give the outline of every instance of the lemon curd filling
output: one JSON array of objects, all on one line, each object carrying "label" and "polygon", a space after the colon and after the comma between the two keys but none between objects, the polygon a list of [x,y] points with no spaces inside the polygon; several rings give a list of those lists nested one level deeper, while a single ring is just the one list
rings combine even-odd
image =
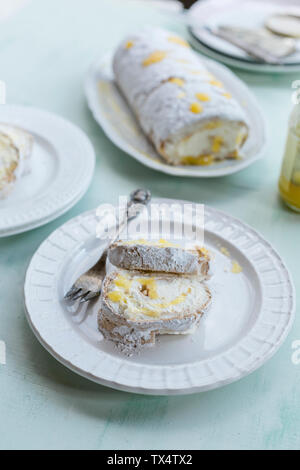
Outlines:
[{"label": "lemon curd filling", "polygon": [[132,283],[129,279],[124,276],[118,275],[118,277],[114,280],[114,284],[118,287],[121,287],[125,289],[126,290],[130,289]]},{"label": "lemon curd filling", "polygon": [[154,278],[150,276],[140,277],[134,276],[130,277],[125,274],[118,274],[112,282],[114,289],[108,292],[107,296],[110,301],[117,304],[120,311],[126,314],[126,316],[132,319],[136,319],[142,315],[158,318],[169,309],[175,308],[185,301],[188,295],[192,292],[192,288],[188,286],[190,280],[187,280],[183,286],[179,287],[179,285],[172,288],[170,282],[162,277],[158,278]]},{"label": "lemon curd filling", "polygon": [[200,252],[204,257],[208,259],[210,256],[209,250],[203,247],[199,248],[196,248],[198,252],[199,250]]},{"label": "lemon curd filling", "polygon": [[212,147],[212,152],[214,153],[218,153],[220,150],[223,143],[223,138],[220,136],[215,136],[213,140]]},{"label": "lemon curd filling", "polygon": [[158,297],[157,288],[157,284],[155,279],[151,278],[139,278],[138,281],[140,283],[141,287],[141,291],[146,293],[145,294],[151,299],[157,299]]},{"label": "lemon curd filling", "polygon": [[204,166],[211,165],[214,161],[214,156],[212,155],[201,155],[197,157],[190,156],[184,157],[181,161],[182,164],[189,165],[193,165]]},{"label": "lemon curd filling", "polygon": [[[210,165],[215,162],[226,158],[239,159],[239,148],[243,143],[247,134],[247,129],[242,123],[217,119],[215,119],[210,122],[205,121],[196,127],[196,123],[191,128],[190,132],[173,140],[165,141],[164,146],[164,153],[171,157],[174,164],[195,165]],[[198,103],[194,110],[196,113],[199,105],[202,109],[202,104]],[[207,103],[203,103],[204,108]]]},{"label": "lemon curd filling", "polygon": [[204,125],[204,129],[207,130],[211,130],[217,128],[221,126],[221,122],[219,121],[211,121],[209,122],[208,122]]},{"label": "lemon curd filling", "polygon": [[235,142],[237,146],[240,146],[244,138],[243,132],[242,134],[241,132],[237,134]]},{"label": "lemon curd filling", "polygon": [[108,298],[113,302],[119,302],[122,298],[123,297],[121,293],[117,291],[112,291],[108,293]]},{"label": "lemon curd filling", "polygon": [[155,304],[155,308],[154,309],[146,308],[142,308],[141,312],[148,316],[157,317],[161,316],[161,311],[170,307],[176,305],[183,303],[185,301],[186,297],[191,291],[190,287],[187,292],[177,296],[172,301],[160,303]]}]

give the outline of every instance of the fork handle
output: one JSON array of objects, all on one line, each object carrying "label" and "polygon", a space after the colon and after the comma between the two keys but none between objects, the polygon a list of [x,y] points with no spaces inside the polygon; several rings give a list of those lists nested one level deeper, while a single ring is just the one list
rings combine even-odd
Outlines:
[{"label": "fork handle", "polygon": [[126,213],[124,219],[118,225],[115,236],[112,238],[97,262],[93,267],[88,270],[86,274],[96,274],[101,271],[105,268],[106,261],[109,247],[118,239],[125,226],[130,222],[139,216],[150,200],[151,196],[150,192],[146,190],[140,190],[140,189],[131,193],[130,199],[127,204],[126,209]]}]

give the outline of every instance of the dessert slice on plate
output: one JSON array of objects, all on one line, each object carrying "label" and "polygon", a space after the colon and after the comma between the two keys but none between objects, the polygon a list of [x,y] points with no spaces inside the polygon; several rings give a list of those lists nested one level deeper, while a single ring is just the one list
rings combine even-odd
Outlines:
[{"label": "dessert slice on plate", "polygon": [[32,152],[33,138],[30,134],[23,130],[4,124],[0,124],[0,199],[5,198],[13,188],[17,180],[22,176],[30,171],[30,157]]},{"label": "dessert slice on plate", "polygon": [[138,240],[119,240],[110,247],[108,255],[109,261],[114,265],[120,268],[147,271],[183,274],[196,274],[201,275],[205,279],[208,275],[210,257],[208,251],[204,248],[185,249],[175,243],[164,240],[152,241],[142,239]]},{"label": "dessert slice on plate", "polygon": [[210,257],[208,251],[203,248],[186,249],[175,243],[161,239],[157,241],[140,239],[141,240],[120,240],[111,246],[108,255],[109,260],[117,269],[107,276],[103,282],[98,319],[99,329],[105,338],[113,341],[121,351],[129,355],[147,346],[154,346],[156,335],[169,334],[185,334],[194,332],[202,315],[211,302],[211,292],[203,281],[208,278]]},{"label": "dessert slice on plate", "polygon": [[129,355],[147,346],[154,346],[156,335],[169,334],[183,334],[192,333],[197,326],[202,315],[209,305],[211,300],[211,294],[207,286],[203,284],[199,276],[179,275],[173,275],[165,273],[146,273],[142,271],[117,270],[107,276],[103,285],[101,299],[101,306],[98,318],[98,325],[100,330],[105,338],[113,341],[121,351]]}]

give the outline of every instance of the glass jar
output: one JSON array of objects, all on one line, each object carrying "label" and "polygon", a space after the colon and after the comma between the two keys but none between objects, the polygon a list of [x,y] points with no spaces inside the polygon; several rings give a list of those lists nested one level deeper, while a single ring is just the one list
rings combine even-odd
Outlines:
[{"label": "glass jar", "polygon": [[289,125],[287,138],[279,183],[279,191],[285,203],[292,209],[300,213],[300,104],[296,104],[293,109],[289,121]]}]

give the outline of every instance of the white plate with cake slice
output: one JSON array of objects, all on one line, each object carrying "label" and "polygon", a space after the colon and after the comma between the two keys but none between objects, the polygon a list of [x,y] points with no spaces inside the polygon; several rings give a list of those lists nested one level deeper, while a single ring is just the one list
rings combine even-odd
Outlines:
[{"label": "white plate with cake slice", "polygon": [[91,66],[85,79],[85,92],[89,107],[94,117],[110,140],[129,155],[150,168],[175,176],[202,177],[219,177],[237,172],[247,167],[259,159],[264,155],[267,139],[267,130],[264,116],[254,95],[249,89],[236,75],[223,65],[201,56],[202,61],[208,70],[224,84],[224,86],[243,108],[249,124],[249,136],[242,148],[242,159],[229,159],[207,165],[170,165],[159,155],[150,141],[142,131],[132,111],[115,82],[112,70],[112,53],[108,53],[95,61]]},{"label": "white plate with cake slice", "polygon": [[[193,334],[177,335],[166,334],[157,336],[155,344],[130,357],[122,353],[113,342],[103,337],[98,328],[97,317],[100,305],[99,300],[89,304],[67,304],[64,295],[77,278],[96,262],[103,249],[103,244],[96,235],[104,231],[105,222],[99,211],[89,211],[71,220],[56,230],[43,242],[34,255],[27,270],[24,289],[26,314],[30,326],[41,343],[54,357],[68,368],[92,381],[117,389],[139,393],[158,395],[186,394],[214,389],[238,380],[259,368],[276,352],[285,339],[293,323],[295,307],[295,294],[292,280],[288,270],[280,256],[261,235],[241,221],[210,207],[205,207],[204,245],[211,255],[212,277],[206,283],[211,293],[212,301],[210,308],[205,312]],[[151,239],[167,238],[162,224],[153,224]],[[155,199],[151,204],[176,204],[181,208],[186,201]],[[169,218],[164,217],[164,223],[170,222],[172,239],[174,228],[180,226],[180,220],[174,221],[171,213]],[[195,224],[192,217],[185,226],[191,235],[195,230]],[[133,238],[136,227],[129,228],[128,237]]]},{"label": "white plate with cake slice", "polygon": [[[86,135],[75,125],[63,118],[51,113],[34,108],[11,105],[1,105],[0,110],[0,132],[4,136],[8,134],[7,140],[2,142],[2,165],[6,162],[6,167],[10,166],[11,171],[17,163],[16,171],[9,174],[10,180],[9,185],[0,181],[0,188],[4,188],[0,195],[0,238],[26,231],[42,225],[56,218],[72,207],[84,194],[90,183],[94,169],[95,157],[93,147]],[[7,164],[8,158],[13,159],[12,152],[3,154],[5,145],[16,151],[16,160],[12,166]]]}]

